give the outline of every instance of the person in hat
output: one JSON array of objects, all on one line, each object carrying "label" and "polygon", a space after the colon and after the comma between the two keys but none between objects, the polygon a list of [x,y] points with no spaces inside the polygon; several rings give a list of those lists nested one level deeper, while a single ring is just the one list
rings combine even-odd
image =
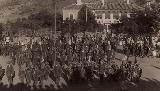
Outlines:
[{"label": "person in hat", "polygon": [[100,80],[100,84],[103,84],[104,78],[105,66],[104,62],[105,61],[101,60],[99,66],[99,70]]},{"label": "person in hat", "polygon": [[3,69],[1,63],[0,66],[0,83],[5,74],[5,70]]},{"label": "person in hat", "polygon": [[85,75],[88,81],[92,81],[93,79],[93,72],[92,67],[90,62],[88,62],[88,64],[85,68]]},{"label": "person in hat", "polygon": [[60,82],[60,78],[62,75],[62,70],[61,66],[57,61],[57,63],[54,68],[55,75],[56,81],[55,81],[57,85],[61,85],[58,83]]},{"label": "person in hat", "polygon": [[138,82],[142,74],[142,70],[137,63],[134,64],[133,73],[133,80],[137,82]]},{"label": "person in hat", "polygon": [[33,78],[33,86],[37,86],[39,81],[39,75],[40,77],[39,72],[38,66],[35,66],[33,69],[33,74],[32,72]]},{"label": "person in hat", "polygon": [[15,76],[15,72],[12,64],[10,63],[8,63],[6,70],[6,75],[8,79],[9,85],[10,87],[13,83],[13,79]]},{"label": "person in hat", "polygon": [[27,86],[29,86],[30,85],[33,78],[32,77],[32,72],[31,68],[28,67],[25,71],[25,75]]},{"label": "person in hat", "polygon": [[18,75],[21,82],[22,83],[24,83],[25,77],[25,72],[23,68],[22,67],[22,66],[19,67],[19,71]]}]

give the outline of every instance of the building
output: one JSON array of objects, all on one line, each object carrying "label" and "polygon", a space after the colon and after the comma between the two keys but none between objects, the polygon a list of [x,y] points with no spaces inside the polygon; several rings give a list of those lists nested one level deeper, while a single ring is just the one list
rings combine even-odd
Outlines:
[{"label": "building", "polygon": [[157,1],[153,0],[146,0],[145,5],[150,6],[150,5],[155,3]]},{"label": "building", "polygon": [[63,20],[66,20],[68,18],[73,19],[77,19],[78,13],[82,7],[84,5],[85,5],[95,14],[97,22],[101,23],[102,24],[107,25],[107,29],[108,29],[108,25],[110,25],[110,24],[119,22],[119,19],[122,17],[130,17],[132,13],[133,13],[137,10],[141,9],[141,7],[140,7],[133,2],[130,2],[130,0],[87,0],[81,1],[83,0],[77,0],[77,3],[64,7],[62,11],[63,11]]}]

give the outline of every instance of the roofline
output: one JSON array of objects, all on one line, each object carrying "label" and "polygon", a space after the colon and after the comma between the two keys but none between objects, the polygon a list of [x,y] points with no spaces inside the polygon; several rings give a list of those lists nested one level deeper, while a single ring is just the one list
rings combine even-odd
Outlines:
[{"label": "roofline", "polygon": [[72,5],[76,5],[76,3],[70,5],[66,5],[68,6],[62,8],[62,10],[63,10],[68,7]]},{"label": "roofline", "polygon": [[[134,3],[132,3],[128,4],[133,6],[133,9],[128,9],[131,10],[135,11],[140,10],[141,11],[142,10],[143,12],[144,8],[145,7],[142,7]],[[80,5],[85,5],[92,10],[108,10],[110,9],[106,9],[100,8],[102,9],[95,8],[89,5],[95,4],[97,3],[85,3]],[[62,8],[62,10],[67,10],[66,8],[73,5],[77,5],[76,4],[75,2],[74,4],[72,4]],[[124,9],[114,9],[117,10],[126,10]],[[72,10],[78,10],[80,9],[70,9]],[[69,10],[70,10],[69,8],[68,11]]]}]

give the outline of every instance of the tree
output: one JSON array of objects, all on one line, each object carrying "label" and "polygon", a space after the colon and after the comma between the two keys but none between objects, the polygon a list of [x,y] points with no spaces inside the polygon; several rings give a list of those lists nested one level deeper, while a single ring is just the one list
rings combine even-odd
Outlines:
[{"label": "tree", "polygon": [[[34,14],[29,17],[29,19],[32,23],[34,25],[39,28],[54,28],[55,20],[54,14],[51,13],[43,10],[44,11],[40,11],[39,13]],[[60,28],[63,21],[62,16],[61,14],[57,13],[57,18],[56,16],[57,22],[56,21],[57,25],[57,30],[59,30],[59,28]]]},{"label": "tree", "polygon": [[89,8],[85,5],[83,5],[78,14],[78,22],[77,20],[79,27],[80,31],[84,31],[83,32],[90,30],[93,32],[93,30],[95,30],[98,26],[98,24],[96,20],[95,21],[95,16]]},{"label": "tree", "polygon": [[3,36],[4,26],[3,28],[4,24],[0,23],[0,40],[4,39],[3,38]]},{"label": "tree", "polygon": [[[10,29],[15,30],[16,30],[16,31],[21,29],[25,29],[38,30],[42,28],[50,28],[54,29],[55,25],[54,27],[55,21],[54,21],[55,19],[54,14],[51,13],[44,10],[41,11],[37,13],[33,14],[32,14],[27,18],[17,18],[17,21],[13,23],[12,24],[12,28]],[[56,17],[57,19],[57,23],[56,21],[57,25],[57,30],[61,30],[61,26],[63,21],[62,16],[61,14],[57,13],[57,17]]]},{"label": "tree", "polygon": [[74,34],[78,32],[77,26],[78,27],[79,27],[77,21],[75,19],[71,19],[67,18],[67,19],[63,21],[63,23],[61,27],[62,29],[61,30],[63,34],[67,33]]},{"label": "tree", "polygon": [[152,36],[150,35],[158,32],[160,28],[159,29],[160,23],[159,24],[160,20],[159,11],[158,13],[157,8],[155,8],[151,10],[150,9],[146,9],[143,11],[137,11],[134,15],[133,13],[131,18],[123,18],[120,20],[121,22],[122,23],[112,24],[112,29],[117,30],[116,32],[119,33],[123,33],[133,36],[131,35],[136,36],[141,36],[145,35]]}]

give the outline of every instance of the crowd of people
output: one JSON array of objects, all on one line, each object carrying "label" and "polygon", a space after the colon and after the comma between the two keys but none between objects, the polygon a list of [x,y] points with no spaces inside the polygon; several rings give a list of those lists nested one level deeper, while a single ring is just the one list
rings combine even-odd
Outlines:
[{"label": "crowd of people", "polygon": [[[26,82],[27,86],[35,86],[42,85],[44,81],[46,81],[49,77],[53,79],[57,85],[59,85],[60,77],[62,77],[69,83],[73,84],[77,84],[85,82],[91,82],[95,79],[99,79],[99,81],[102,85],[106,81],[125,81],[134,82],[139,80],[142,74],[142,70],[139,66],[137,62],[133,62],[126,60],[122,60],[120,65],[115,62],[115,55],[117,51],[117,46],[120,46],[119,42],[121,38],[116,36],[108,35],[107,34],[103,35],[94,34],[92,36],[84,33],[81,37],[73,35],[67,37],[63,35],[59,36],[55,41],[55,39],[45,38],[41,37],[41,41],[31,41],[26,44],[20,42],[16,43],[2,42],[1,45],[1,49],[0,54],[3,56],[10,56],[12,60],[8,64],[8,65],[5,71],[1,66],[0,69],[0,78],[2,79],[5,73],[7,77],[9,84],[13,84],[13,79],[15,76],[15,71],[13,67],[17,63],[19,70],[18,76],[22,83]],[[131,45],[135,44],[132,39],[123,37],[125,38],[122,39],[126,39],[125,43],[122,43],[125,51],[124,53],[128,56],[128,53],[136,53],[132,50]],[[136,43],[136,45],[141,45],[141,43]]]}]

